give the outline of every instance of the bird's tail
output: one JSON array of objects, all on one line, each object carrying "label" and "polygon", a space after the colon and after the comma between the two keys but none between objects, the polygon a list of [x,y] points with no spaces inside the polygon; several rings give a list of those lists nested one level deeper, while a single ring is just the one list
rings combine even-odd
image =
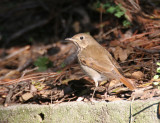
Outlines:
[{"label": "bird's tail", "polygon": [[133,84],[126,79],[123,75],[121,75],[119,71],[115,68],[112,72],[114,72],[114,74],[115,74],[117,79],[118,79],[126,86],[131,90],[135,90],[136,88]]}]

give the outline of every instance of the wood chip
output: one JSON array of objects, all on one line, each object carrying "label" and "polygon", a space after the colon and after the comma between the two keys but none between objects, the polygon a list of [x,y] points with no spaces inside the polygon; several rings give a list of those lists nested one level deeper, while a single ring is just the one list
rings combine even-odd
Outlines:
[{"label": "wood chip", "polygon": [[33,94],[31,93],[26,93],[22,95],[19,100],[22,101],[26,101],[33,97]]}]

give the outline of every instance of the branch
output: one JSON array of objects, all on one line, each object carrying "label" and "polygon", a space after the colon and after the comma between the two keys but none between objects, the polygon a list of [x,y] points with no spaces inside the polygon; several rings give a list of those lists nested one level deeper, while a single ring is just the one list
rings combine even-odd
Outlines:
[{"label": "branch", "polygon": [[160,50],[159,49],[155,50],[148,50],[143,48],[137,47],[135,47],[135,49],[148,53],[154,54],[155,53],[160,53]]}]

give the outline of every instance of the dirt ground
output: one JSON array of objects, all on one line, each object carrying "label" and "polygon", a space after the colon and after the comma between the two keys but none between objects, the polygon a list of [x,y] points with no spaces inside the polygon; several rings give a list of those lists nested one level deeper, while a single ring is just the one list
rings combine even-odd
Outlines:
[{"label": "dirt ground", "polygon": [[67,1],[63,0],[59,1],[55,0],[41,0],[35,1],[31,0],[27,1],[17,0],[13,1],[7,0],[1,0],[0,9],[0,25],[1,23],[0,32],[0,104],[7,106],[13,104],[22,103],[45,104],[57,103],[73,101],[90,101],[95,87],[94,81],[84,74],[77,61],[77,50],[74,44],[65,41],[65,38],[68,38],[80,32],[89,33],[103,46],[109,51],[123,69],[123,75],[136,86],[137,90],[133,92],[118,81],[114,80],[100,82],[93,99],[98,100],[112,101],[119,100],[128,100],[137,99],[144,100],[150,98],[160,96],[160,34],[160,10],[158,7],[159,2],[155,3],[154,1],[139,1],[134,0],[132,3],[128,1],[120,0],[101,1],[97,2],[90,0],[89,1],[81,0],[76,1],[72,0]]}]

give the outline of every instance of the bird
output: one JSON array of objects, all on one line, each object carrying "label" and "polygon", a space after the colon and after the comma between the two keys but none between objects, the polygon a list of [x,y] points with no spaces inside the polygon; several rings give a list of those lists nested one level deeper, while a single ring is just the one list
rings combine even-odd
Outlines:
[{"label": "bird", "polygon": [[133,91],[137,88],[120,73],[122,73],[122,69],[121,68],[117,62],[107,50],[102,46],[90,35],[86,33],[79,33],[70,38],[66,38],[65,40],[73,42],[77,47],[77,57],[80,65],[85,74],[87,74],[90,78],[94,80],[95,84],[95,88],[92,95],[92,98],[93,100],[94,96],[96,89],[101,81],[115,79],[119,80],[121,82],[131,90]]}]

